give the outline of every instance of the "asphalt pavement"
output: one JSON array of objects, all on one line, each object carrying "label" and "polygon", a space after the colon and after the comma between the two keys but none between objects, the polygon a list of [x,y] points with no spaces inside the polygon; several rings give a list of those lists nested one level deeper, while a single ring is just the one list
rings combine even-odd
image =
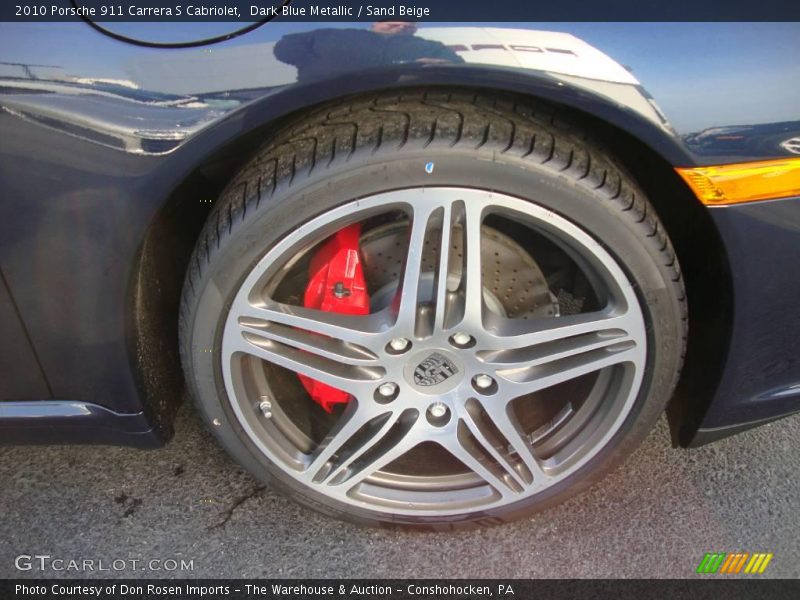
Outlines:
[{"label": "asphalt pavement", "polygon": [[[0,577],[170,576],[193,577],[497,577],[692,577],[705,552],[774,552],[774,557],[763,577],[799,577],[800,570],[800,416],[791,417],[696,450],[673,450],[664,420],[643,445],[621,468],[584,494],[532,518],[507,525],[459,533],[412,533],[360,528],[316,514],[265,488],[230,461],[206,431],[187,404],[179,414],[176,437],[166,448],[154,451],[101,447],[0,447]],[[73,571],[70,561],[94,560],[95,571]],[[37,570],[42,561],[63,570]],[[171,570],[183,560],[192,570]],[[44,554],[48,559],[17,558]],[[107,571],[99,571],[101,558]]]}]

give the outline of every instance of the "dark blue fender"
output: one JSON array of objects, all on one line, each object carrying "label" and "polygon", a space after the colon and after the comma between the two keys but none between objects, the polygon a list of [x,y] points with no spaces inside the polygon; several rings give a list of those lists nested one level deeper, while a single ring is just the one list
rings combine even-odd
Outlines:
[{"label": "dark blue fender", "polygon": [[[274,58],[273,44],[289,35],[314,30],[315,24],[275,22],[214,46],[178,50],[141,47],[114,40],[82,23],[0,25],[0,302],[0,333],[11,332],[0,348],[1,428],[12,417],[15,430],[58,417],[59,408],[72,407],[67,423],[85,420],[83,441],[147,444],[143,439],[166,440],[181,393],[175,314],[189,251],[216,193],[252,150],[278,124],[305,108],[353,94],[387,88],[410,89],[445,87],[502,90],[549,101],[585,118],[630,167],[646,154],[658,207],[676,243],[688,279],[693,331],[687,369],[672,420],[683,444],[702,442],[800,409],[800,366],[793,344],[800,336],[800,313],[790,299],[800,297],[800,279],[793,270],[800,260],[800,202],[796,199],[706,209],[679,183],[670,168],[798,155],[800,135],[800,27],[796,24],[478,24],[419,30],[418,34],[450,47],[464,61],[435,64],[397,61],[352,71],[347,65],[298,83],[294,68]],[[14,441],[76,441],[50,424],[14,436]],[[184,39],[204,37],[206,24],[182,24]],[[128,34],[147,38],[149,24],[130,25]],[[697,233],[706,239],[701,256],[691,237]],[[682,218],[693,222],[692,235],[680,233]],[[49,409],[22,401],[63,402]]]}]

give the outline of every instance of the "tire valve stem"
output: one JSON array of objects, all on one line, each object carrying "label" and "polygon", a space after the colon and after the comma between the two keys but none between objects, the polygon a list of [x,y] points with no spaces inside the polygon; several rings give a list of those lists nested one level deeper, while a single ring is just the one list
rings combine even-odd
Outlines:
[{"label": "tire valve stem", "polygon": [[266,396],[262,396],[259,404],[259,408],[264,418],[269,419],[272,417],[271,407],[271,403]]}]

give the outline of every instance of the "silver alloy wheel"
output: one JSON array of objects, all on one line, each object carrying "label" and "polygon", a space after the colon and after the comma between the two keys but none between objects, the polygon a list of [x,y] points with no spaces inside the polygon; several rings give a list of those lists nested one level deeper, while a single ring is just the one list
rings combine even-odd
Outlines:
[{"label": "silver alloy wheel", "polygon": [[[644,318],[632,286],[616,261],[587,233],[551,211],[533,203],[501,194],[475,189],[444,187],[409,189],[378,194],[339,206],[291,231],[255,265],[238,290],[227,317],[222,339],[222,375],[233,411],[250,440],[276,467],[307,489],[344,504],[390,514],[445,516],[508,505],[536,495],[573,473],[593,457],[610,441],[627,417],[638,395],[646,365],[647,350]],[[392,211],[404,211],[410,219],[407,255],[392,303],[366,316],[334,314],[279,302],[271,297],[279,281],[313,246],[344,226]],[[528,319],[509,318],[488,307],[481,278],[481,227],[488,215],[496,215],[524,225],[551,240],[578,263],[602,298],[602,308],[592,312]],[[348,392],[353,397],[324,438],[315,443],[297,427],[279,402],[262,365],[262,360]],[[592,373],[597,374],[592,389],[578,409],[562,411],[545,430],[525,431],[511,407],[513,400]],[[419,476],[391,471],[393,462],[424,442],[438,444],[465,466],[465,472]],[[423,286],[422,257],[424,243],[431,234],[440,236],[440,248],[451,249],[454,235],[462,236],[463,257],[441,251],[432,286]],[[407,339],[409,346],[398,354],[391,341]],[[265,398],[272,402],[268,419],[258,407]],[[456,333],[461,341],[468,336],[475,342],[464,346],[453,340]],[[556,432],[563,443],[552,443]]]}]

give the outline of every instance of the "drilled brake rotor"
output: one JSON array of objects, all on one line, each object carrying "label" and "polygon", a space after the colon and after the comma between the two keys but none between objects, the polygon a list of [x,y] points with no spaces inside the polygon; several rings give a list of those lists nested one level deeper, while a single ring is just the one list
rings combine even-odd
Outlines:
[{"label": "drilled brake rotor", "polygon": [[[481,251],[482,279],[485,298],[491,300],[487,305],[501,306],[505,316],[512,318],[527,318],[557,315],[559,305],[550,292],[544,275],[532,257],[516,242],[508,236],[491,227],[482,225]],[[408,222],[398,222],[384,225],[371,229],[362,235],[360,245],[363,261],[363,266],[370,295],[398,281],[407,250]],[[433,273],[440,256],[440,232],[434,231],[427,236],[422,257],[422,272]],[[456,226],[452,235],[451,262],[450,270],[457,275],[463,251],[462,237],[459,233],[460,226]]]}]

